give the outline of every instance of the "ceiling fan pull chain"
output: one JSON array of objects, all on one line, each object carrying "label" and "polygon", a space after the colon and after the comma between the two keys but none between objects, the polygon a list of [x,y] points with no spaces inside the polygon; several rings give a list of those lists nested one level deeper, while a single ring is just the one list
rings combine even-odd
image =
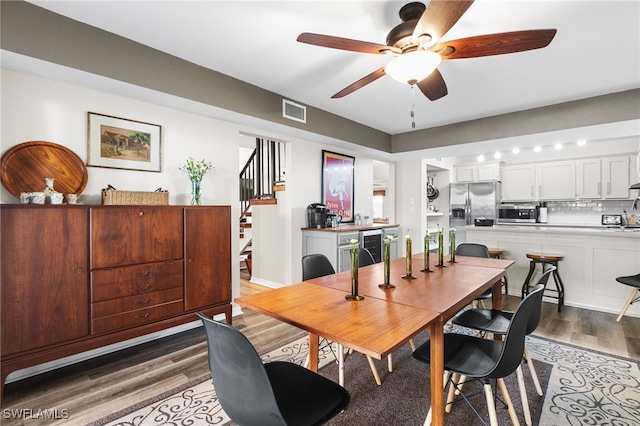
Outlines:
[{"label": "ceiling fan pull chain", "polygon": [[411,112],[412,124],[412,128],[416,129],[415,128],[415,94],[414,87],[415,89],[415,84],[413,84],[409,87],[411,87],[412,103]]}]

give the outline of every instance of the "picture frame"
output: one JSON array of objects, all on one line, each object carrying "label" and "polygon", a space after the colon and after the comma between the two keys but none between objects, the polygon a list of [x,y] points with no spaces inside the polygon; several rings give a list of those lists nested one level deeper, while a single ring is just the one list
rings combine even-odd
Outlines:
[{"label": "picture frame", "polygon": [[154,124],[96,113],[88,111],[88,147],[87,166],[155,172],[161,172],[161,126]]},{"label": "picture frame", "polygon": [[322,150],[322,201],[332,213],[338,214],[342,216],[342,223],[354,222],[354,175],[355,157],[324,150]]}]

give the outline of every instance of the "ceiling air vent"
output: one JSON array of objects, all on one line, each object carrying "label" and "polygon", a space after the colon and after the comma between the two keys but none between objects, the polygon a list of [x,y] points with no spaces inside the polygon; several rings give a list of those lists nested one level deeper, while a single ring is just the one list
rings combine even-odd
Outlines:
[{"label": "ceiling air vent", "polygon": [[304,123],[306,123],[306,107],[293,102],[288,100],[283,99],[283,117],[286,118]]}]

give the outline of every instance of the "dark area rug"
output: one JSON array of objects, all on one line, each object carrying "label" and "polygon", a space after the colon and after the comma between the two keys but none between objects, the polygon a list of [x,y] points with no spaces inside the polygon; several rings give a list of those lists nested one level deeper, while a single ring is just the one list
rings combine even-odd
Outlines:
[{"label": "dark area rug", "polygon": [[[429,366],[414,359],[411,355],[411,348],[408,343],[393,354],[393,372],[389,374],[386,360],[375,362],[382,381],[382,386],[376,385],[365,355],[354,353],[345,359],[345,387],[350,391],[352,399],[347,409],[327,424],[332,426],[345,425],[423,425],[430,405],[430,375]],[[463,399],[452,405],[450,413],[445,414],[446,423],[453,425],[481,425],[482,421]],[[485,421],[489,423],[486,401],[481,383],[474,382],[466,384],[463,388],[465,395],[474,395],[469,400]],[[505,379],[509,393],[521,423],[525,425],[516,375]],[[528,389],[528,400],[533,418],[537,407],[542,398],[537,395],[527,368],[523,363],[525,383]],[[496,406],[499,424],[512,424],[507,410],[501,402],[497,401]],[[534,364],[544,390],[549,365],[534,360]],[[337,381],[338,369],[336,364],[332,363],[324,367],[320,373]],[[423,333],[414,339],[416,346],[426,340],[429,334]]]}]

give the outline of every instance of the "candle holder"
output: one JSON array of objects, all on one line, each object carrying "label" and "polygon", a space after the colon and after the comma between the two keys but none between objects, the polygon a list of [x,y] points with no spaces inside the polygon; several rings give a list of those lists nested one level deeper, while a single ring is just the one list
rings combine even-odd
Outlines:
[{"label": "candle holder", "polygon": [[429,239],[430,235],[428,231],[425,235],[424,240],[424,257],[423,264],[424,262],[423,268],[420,272],[433,272],[430,268],[430,262],[429,255],[430,251],[429,244]]},{"label": "candle holder", "polygon": [[445,267],[443,259],[443,253],[444,248],[443,245],[443,230],[440,228],[438,232],[438,262],[437,267]]},{"label": "candle holder", "polygon": [[416,279],[416,277],[412,275],[412,243],[411,239],[408,235],[406,238],[406,268],[405,275],[402,276],[403,279]]},{"label": "candle holder", "polygon": [[379,287],[385,289],[395,288],[395,286],[390,283],[390,243],[393,238],[390,234],[384,241],[383,253],[384,273],[384,280],[383,284],[379,284]]},{"label": "candle holder", "polygon": [[364,296],[358,294],[358,272],[359,266],[358,253],[357,240],[352,240],[351,242],[352,246],[351,251],[351,294],[346,295],[345,297],[347,300],[356,301],[363,300]]},{"label": "candle holder", "polygon": [[451,227],[450,232],[450,263],[455,263],[455,252],[456,248],[455,239],[455,229]]}]

